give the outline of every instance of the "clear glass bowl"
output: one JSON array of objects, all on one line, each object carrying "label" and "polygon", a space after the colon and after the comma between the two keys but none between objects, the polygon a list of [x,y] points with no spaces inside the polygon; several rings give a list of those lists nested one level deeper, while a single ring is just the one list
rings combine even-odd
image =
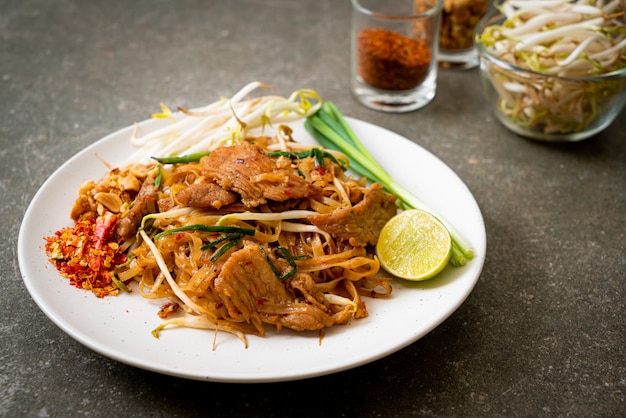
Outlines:
[{"label": "clear glass bowl", "polygon": [[[608,127],[620,113],[626,102],[626,68],[592,77],[574,78],[543,74],[518,67],[491,54],[490,50],[482,43],[477,41],[476,46],[480,60],[480,76],[484,92],[489,104],[499,121],[512,131],[521,136],[542,141],[578,141],[591,137]],[[486,16],[477,27],[475,33],[478,37],[490,25],[501,25],[505,18],[502,14]]]}]

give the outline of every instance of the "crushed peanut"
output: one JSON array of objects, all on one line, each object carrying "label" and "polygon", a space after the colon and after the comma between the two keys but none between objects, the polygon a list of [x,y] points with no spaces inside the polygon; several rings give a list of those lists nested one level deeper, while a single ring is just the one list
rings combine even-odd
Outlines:
[{"label": "crushed peanut", "polygon": [[486,0],[444,0],[443,5],[439,45],[441,50],[459,50],[471,48],[473,45],[473,32],[478,23],[488,10],[490,3]]}]

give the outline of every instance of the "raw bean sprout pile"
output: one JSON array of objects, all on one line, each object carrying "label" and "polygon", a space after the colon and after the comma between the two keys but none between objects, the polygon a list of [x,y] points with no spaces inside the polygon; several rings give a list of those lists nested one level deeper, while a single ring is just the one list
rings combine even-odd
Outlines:
[{"label": "raw bean sprout pile", "polygon": [[499,7],[506,20],[500,24],[488,26],[477,37],[477,42],[495,57],[525,70],[556,77],[548,78],[492,68],[490,78],[500,97],[499,109],[517,124],[548,133],[563,133],[580,131],[603,115],[603,106],[610,106],[611,101],[620,95],[625,81],[626,59],[626,34],[624,2],[620,0],[609,1],[569,0],[505,0]]},{"label": "raw bean sprout pile", "polygon": [[132,138],[132,143],[139,148],[130,158],[128,162],[147,162],[153,157],[164,157],[183,154],[187,155],[214,149],[220,146],[231,145],[243,138],[252,130],[261,129],[267,125],[276,126],[303,118],[316,112],[321,105],[321,98],[313,91],[309,89],[296,90],[289,98],[273,95],[265,95],[253,98],[248,96],[258,88],[272,88],[269,85],[256,81],[247,84],[230,98],[223,98],[206,106],[192,109],[179,108],[175,119],[172,112],[166,105],[161,105],[162,113],[152,114],[153,118],[169,119],[175,122],[146,134],[136,131]]}]

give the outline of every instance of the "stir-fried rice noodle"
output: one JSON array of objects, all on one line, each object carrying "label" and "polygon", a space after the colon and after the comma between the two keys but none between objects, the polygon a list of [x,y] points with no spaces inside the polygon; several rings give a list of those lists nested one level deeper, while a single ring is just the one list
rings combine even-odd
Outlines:
[{"label": "stir-fried rice noodle", "polygon": [[[73,220],[93,219],[104,229],[103,242],[119,245],[116,256],[124,255],[122,264],[108,268],[116,283],[129,287],[146,298],[164,300],[160,315],[166,320],[153,332],[156,337],[164,327],[174,326],[225,331],[235,334],[247,345],[245,334],[264,335],[266,326],[303,331],[319,331],[368,315],[365,298],[387,297],[392,292],[388,279],[379,276],[379,263],[372,250],[381,227],[397,210],[395,199],[376,184],[370,185],[345,173],[347,159],[338,153],[296,154],[312,148],[291,140],[289,129],[279,129],[281,134],[269,137],[248,134],[238,142],[221,145],[198,161],[164,164],[153,161],[114,169],[97,182],[88,182],[82,187],[72,212]],[[48,239],[49,255],[57,249],[56,266],[68,265],[68,257],[59,256],[58,251],[62,244],[57,237]],[[82,283],[83,287],[92,289],[98,285]]]}]

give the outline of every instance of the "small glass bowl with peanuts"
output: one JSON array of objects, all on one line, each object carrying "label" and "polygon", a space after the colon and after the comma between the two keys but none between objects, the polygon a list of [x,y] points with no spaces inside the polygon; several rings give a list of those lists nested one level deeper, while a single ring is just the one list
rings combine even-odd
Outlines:
[{"label": "small glass bowl with peanuts", "polygon": [[479,62],[478,56],[474,47],[474,41],[473,37],[475,28],[489,10],[490,4],[489,0],[443,0],[439,38],[439,52],[438,63],[440,68],[455,69],[461,70],[470,69],[478,66]]}]

